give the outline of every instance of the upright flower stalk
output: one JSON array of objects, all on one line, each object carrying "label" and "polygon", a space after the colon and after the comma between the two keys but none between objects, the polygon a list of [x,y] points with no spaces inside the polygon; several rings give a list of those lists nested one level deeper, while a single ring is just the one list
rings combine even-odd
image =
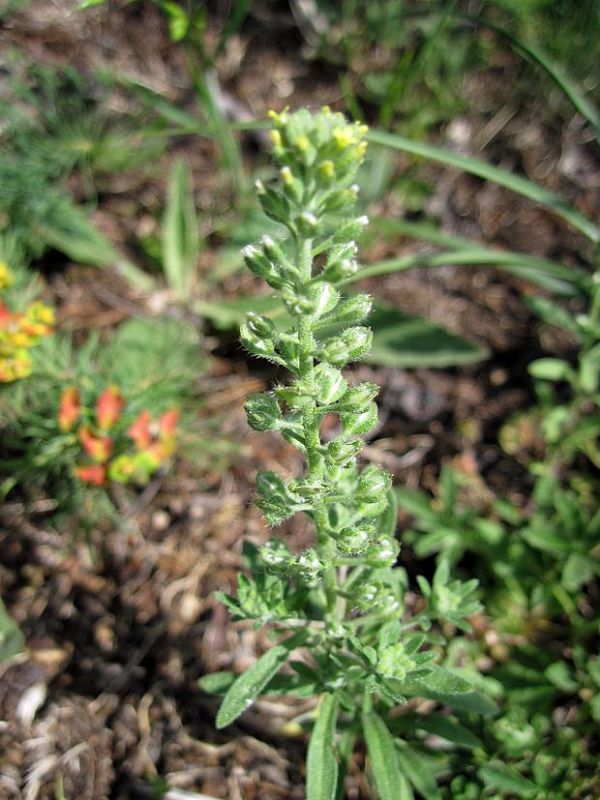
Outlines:
[{"label": "upright flower stalk", "polygon": [[[240,332],[246,350],[286,369],[291,379],[268,392],[250,396],[245,407],[249,426],[258,431],[277,431],[304,455],[304,473],[288,482],[272,471],[257,474],[257,503],[269,524],[275,527],[301,511],[314,527],[314,546],[293,553],[282,539],[274,538],[261,548],[245,547],[251,575],[239,577],[237,596],[221,596],[237,619],[253,619],[258,627],[271,622],[280,633],[289,632],[242,676],[204,680],[205,688],[230,685],[216,720],[219,728],[230,724],[261,693],[285,692],[302,696],[321,695],[308,756],[307,793],[309,800],[333,799],[342,776],[338,764],[344,761],[335,729],[343,725],[346,757],[358,737],[366,741],[378,792],[386,800],[385,787],[398,778],[398,764],[381,754],[395,744],[383,718],[391,707],[414,694],[426,695],[427,680],[449,696],[469,690],[467,682],[437,665],[443,639],[427,633],[438,618],[466,627],[464,617],[479,609],[472,596],[476,583],[450,581],[446,564],[438,570],[432,585],[422,578],[422,610],[406,618],[404,598],[407,580],[403,569],[393,569],[399,550],[395,537],[396,514],[390,475],[375,465],[358,466],[364,436],[377,424],[376,384],[352,382],[341,370],[370,351],[373,332],[364,324],[373,303],[367,294],[343,295],[339,287],[358,270],[356,239],[369,220],[353,212],[359,191],[354,179],[366,153],[366,128],[324,108],[321,112],[271,113],[273,156],[280,175],[276,184],[267,186],[257,181],[256,188],[264,212],[283,227],[281,239],[266,237],[242,251],[249,270],[266,281],[280,299],[286,314],[272,319],[251,313]],[[321,429],[325,416],[334,414],[340,422],[335,437],[326,439]],[[277,674],[292,652],[301,647],[302,660],[292,661],[288,672]]]}]

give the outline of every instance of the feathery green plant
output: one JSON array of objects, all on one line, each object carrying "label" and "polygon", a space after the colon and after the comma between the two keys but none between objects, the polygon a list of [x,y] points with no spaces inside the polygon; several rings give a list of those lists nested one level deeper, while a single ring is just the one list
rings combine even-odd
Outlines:
[{"label": "feathery green plant", "polygon": [[[368,352],[373,335],[364,322],[372,303],[365,293],[344,298],[337,287],[358,270],[356,237],[369,220],[352,214],[358,190],[353,181],[366,149],[365,128],[325,109],[320,113],[273,114],[273,155],[281,176],[278,185],[266,187],[259,181],[256,186],[263,211],[286,228],[289,236],[276,242],[268,236],[243,251],[250,270],[267,281],[284,303],[292,323],[287,328],[252,313],[240,332],[246,350],[290,371],[292,379],[272,392],[252,395],[246,403],[248,422],[256,431],[277,430],[305,456],[305,473],[287,483],[274,472],[258,473],[257,502],[270,526],[276,526],[302,511],[314,525],[314,546],[296,554],[280,539],[272,539],[260,549],[245,546],[252,576],[240,576],[237,596],[221,596],[236,619],[253,619],[258,627],[270,622],[283,637],[235,682],[231,675],[208,676],[201,684],[206,690],[227,691],[217,717],[218,728],[231,724],[262,692],[320,697],[307,758],[307,795],[310,800],[332,800],[343,784],[344,765],[358,739],[366,742],[373,782],[382,800],[397,800],[399,787],[411,785],[405,759],[419,757],[409,743],[395,741],[387,719],[390,708],[412,696],[427,697],[471,711],[487,713],[495,707],[458,673],[442,667],[446,639],[434,626],[440,620],[467,630],[466,618],[480,608],[473,595],[477,583],[452,581],[447,564],[441,564],[431,586],[424,580],[420,612],[406,609],[407,577],[402,569],[394,569],[399,548],[395,539],[396,511],[391,490],[392,476],[373,465],[358,467],[363,436],[377,425],[376,384],[351,384],[341,369]],[[321,433],[323,418],[331,413],[338,416],[341,430],[328,442]],[[286,672],[277,674],[295,652]]]}]

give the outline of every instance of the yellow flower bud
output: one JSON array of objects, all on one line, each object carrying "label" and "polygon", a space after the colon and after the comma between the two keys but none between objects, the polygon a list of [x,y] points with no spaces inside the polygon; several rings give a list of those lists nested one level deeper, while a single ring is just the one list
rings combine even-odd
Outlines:
[{"label": "yellow flower bud", "polygon": [[281,168],[280,172],[281,178],[284,184],[289,185],[293,182],[293,174],[288,166]]},{"label": "yellow flower bud", "polygon": [[0,261],[0,290],[11,286],[14,280],[13,276],[8,266],[4,261]]},{"label": "yellow flower bud", "polygon": [[329,180],[333,178],[335,174],[335,166],[332,160],[324,160],[319,166],[319,170],[321,174],[324,178]]},{"label": "yellow flower bud", "polygon": [[295,144],[296,148],[301,152],[305,152],[309,148],[310,144],[309,140],[304,134],[296,138]]},{"label": "yellow flower bud", "polygon": [[339,127],[332,130],[332,136],[336,144],[337,148],[341,150],[346,148],[355,142],[355,137],[348,127],[343,128]]},{"label": "yellow flower bud", "polygon": [[280,133],[277,129],[272,129],[269,134],[271,141],[275,147],[280,147],[282,142],[282,138]]}]

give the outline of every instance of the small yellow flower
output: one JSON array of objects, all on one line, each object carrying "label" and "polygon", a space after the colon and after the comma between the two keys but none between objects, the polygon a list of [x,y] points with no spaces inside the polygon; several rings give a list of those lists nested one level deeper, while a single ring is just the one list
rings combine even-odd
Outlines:
[{"label": "small yellow flower", "polygon": [[332,160],[324,160],[319,166],[319,170],[321,174],[324,178],[328,180],[333,178],[335,174],[335,166]]},{"label": "small yellow flower", "polygon": [[272,129],[269,134],[271,141],[275,147],[280,147],[282,143],[282,139],[281,135],[279,131],[275,129]]},{"label": "small yellow flower", "polygon": [[362,159],[364,156],[366,152],[367,148],[367,143],[366,141],[362,141],[360,142],[359,142],[356,148],[356,153],[358,158]]},{"label": "small yellow flower", "polygon": [[352,131],[347,127],[343,128],[339,127],[332,130],[332,136],[339,150],[343,150],[355,143],[356,139]]},{"label": "small yellow flower", "polygon": [[14,280],[13,276],[8,266],[4,261],[0,261],[0,290],[7,288],[13,284]]},{"label": "small yellow flower", "polygon": [[296,140],[294,144],[299,151],[303,153],[309,148],[310,144],[308,137],[304,135],[299,135]]},{"label": "small yellow flower", "polygon": [[294,177],[292,172],[288,166],[281,168],[280,172],[281,178],[284,184],[289,185],[293,182]]}]

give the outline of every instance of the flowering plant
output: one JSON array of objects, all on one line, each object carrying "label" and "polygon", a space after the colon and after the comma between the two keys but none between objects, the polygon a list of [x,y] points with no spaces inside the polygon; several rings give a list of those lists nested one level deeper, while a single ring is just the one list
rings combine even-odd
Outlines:
[{"label": "flowering plant", "polygon": [[[0,383],[9,383],[29,376],[33,368],[29,350],[36,345],[41,338],[53,332],[55,320],[53,309],[42,302],[33,302],[20,312],[12,311],[0,298]],[[0,293],[11,286],[14,280],[13,274],[4,262],[0,262]]]},{"label": "flowering plant", "polygon": [[75,466],[75,474],[82,482],[103,487],[109,482],[147,484],[151,477],[175,452],[179,411],[175,408],[168,409],[154,421],[149,411],[144,409],[133,420],[128,412],[125,399],[117,386],[109,384],[97,397],[92,405],[84,407],[79,389],[71,385],[62,390],[58,415],[58,425],[63,433],[73,432],[84,456],[84,461]]},{"label": "flowering plant", "polygon": [[[343,295],[340,286],[358,270],[356,238],[369,220],[352,212],[359,190],[354,181],[366,149],[365,128],[326,108],[315,116],[307,111],[272,113],[273,157],[279,169],[278,185],[255,185],[264,212],[287,230],[279,241],[268,237],[242,251],[248,267],[279,295],[291,320],[285,325],[252,313],[240,331],[246,350],[288,370],[292,379],[269,392],[250,396],[245,406],[249,425],[257,431],[277,431],[304,455],[304,474],[287,482],[271,470],[257,476],[257,502],[270,526],[278,526],[297,513],[304,513],[314,529],[314,545],[297,554],[279,537],[260,548],[245,546],[251,574],[239,576],[237,596],[223,595],[222,600],[237,619],[252,619],[258,627],[271,624],[282,637],[245,674],[209,676],[201,683],[206,690],[227,690],[217,717],[218,728],[231,724],[262,693],[287,693],[303,697],[320,695],[308,752],[307,793],[309,800],[332,800],[342,792],[344,772],[356,741],[365,740],[373,783],[382,800],[410,797],[407,760],[416,755],[407,741],[396,738],[391,709],[417,695],[454,707],[487,713],[494,708],[487,698],[474,692],[461,670],[445,668],[446,640],[441,631],[470,630],[466,618],[480,609],[473,595],[477,583],[452,580],[448,564],[442,561],[431,584],[421,578],[422,597],[409,599],[407,574],[395,565],[400,550],[395,538],[396,514],[391,475],[372,464],[361,467],[358,461],[364,437],[378,421],[375,383],[356,383],[342,369],[368,352],[373,334],[364,323],[372,304],[367,294]],[[321,425],[328,414],[339,420],[337,435],[327,440]]]}]

